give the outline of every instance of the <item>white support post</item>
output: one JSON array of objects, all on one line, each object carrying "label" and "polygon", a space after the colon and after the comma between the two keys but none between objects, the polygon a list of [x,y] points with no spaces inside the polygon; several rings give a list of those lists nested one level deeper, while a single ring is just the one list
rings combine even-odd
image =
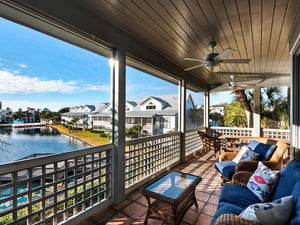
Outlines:
[{"label": "white support post", "polygon": [[113,193],[114,201],[117,203],[125,199],[125,194],[125,114],[126,78],[126,56],[124,51],[120,50],[115,50],[113,54],[113,59],[111,72],[112,92],[112,138],[112,143],[114,144],[115,148],[113,155],[112,170]]},{"label": "white support post", "polygon": [[290,158],[300,160],[300,102],[300,48],[300,21],[296,24],[294,32],[289,41],[290,51],[291,71],[291,96],[290,119],[290,127],[291,131],[290,142]]},{"label": "white support post", "polygon": [[204,101],[204,127],[208,128],[209,124],[209,109],[210,105],[209,103],[210,101],[209,96],[209,92],[205,92]]},{"label": "white support post", "polygon": [[260,87],[255,87],[254,90],[254,112],[253,116],[254,118],[253,129],[254,127],[252,136],[256,137],[260,137],[261,136],[260,119],[261,108],[260,97],[261,92]]},{"label": "white support post", "polygon": [[180,159],[181,163],[185,162],[186,159],[185,154],[185,138],[186,120],[186,85],[184,81],[182,79],[179,83],[178,88],[179,86],[179,100],[178,98],[179,104],[179,117],[178,115],[179,123],[179,130],[181,134],[181,138],[180,155]]}]

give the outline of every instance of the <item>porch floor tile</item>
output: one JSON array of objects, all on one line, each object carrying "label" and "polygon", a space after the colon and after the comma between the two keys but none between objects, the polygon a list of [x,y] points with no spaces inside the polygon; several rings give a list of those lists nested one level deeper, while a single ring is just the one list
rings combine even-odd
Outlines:
[{"label": "porch floor tile", "polygon": [[[216,211],[221,187],[220,177],[214,168],[214,162],[216,162],[218,158],[214,156],[214,152],[209,152],[199,156],[194,156],[184,164],[182,164],[173,169],[174,170],[201,176],[202,180],[196,188],[196,197],[198,205],[198,209],[194,205],[187,211],[180,225],[209,225],[212,217]],[[147,202],[143,195],[137,190],[126,196],[126,199],[119,204],[108,207],[108,209],[103,211],[87,220],[80,225],[133,225],[144,224],[147,208]],[[148,219],[148,225],[159,225],[163,224],[160,220]]]}]

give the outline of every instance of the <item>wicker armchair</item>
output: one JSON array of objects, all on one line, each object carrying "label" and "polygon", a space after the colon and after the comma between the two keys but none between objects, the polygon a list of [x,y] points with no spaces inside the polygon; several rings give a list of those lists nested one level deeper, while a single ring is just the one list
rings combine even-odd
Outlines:
[{"label": "wicker armchair", "polygon": [[[274,144],[277,146],[272,156],[269,160],[270,161],[263,161],[264,164],[270,168],[274,170],[279,170],[281,169],[283,165],[283,161],[285,157],[288,157],[287,154],[289,148],[288,144],[284,142],[271,139],[263,138],[256,138],[255,140],[262,143],[269,144]],[[253,172],[257,169],[258,161],[242,161],[237,164],[235,168],[235,172],[242,171],[246,171]],[[239,153],[237,152],[222,152],[219,157],[219,161],[229,161],[234,159],[234,157]]]},{"label": "wicker armchair", "polygon": [[[219,171],[221,176],[221,180],[223,184],[231,180],[232,175],[237,172],[242,171],[246,171],[253,172],[257,169],[258,161],[241,161],[237,164],[233,162],[232,161],[238,153],[239,152],[222,152],[219,156],[219,162],[223,162],[221,163],[215,163],[215,168]],[[281,141],[277,141],[272,139],[262,138],[255,138],[255,140],[262,143],[275,145],[277,146],[272,156],[269,160],[270,161],[262,161],[264,164],[273,170],[280,170],[284,164],[284,157],[288,157],[287,151],[289,147],[290,146],[286,143]],[[220,169],[220,165],[225,166],[221,168]]]},{"label": "wicker armchair", "polygon": [[210,136],[206,133],[201,131],[198,131],[198,133],[200,137],[203,144],[203,150],[206,151],[214,151],[216,157],[216,153],[220,151],[221,143],[220,144],[220,139],[216,137]]}]

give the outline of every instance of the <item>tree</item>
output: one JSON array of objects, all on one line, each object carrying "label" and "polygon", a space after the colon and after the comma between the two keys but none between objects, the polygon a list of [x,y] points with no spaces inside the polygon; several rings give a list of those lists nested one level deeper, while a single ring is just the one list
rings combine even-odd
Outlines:
[{"label": "tree", "polygon": [[69,107],[66,107],[62,108],[57,112],[61,113],[65,113],[70,111],[70,108]]},{"label": "tree", "polygon": [[227,104],[225,105],[224,124],[225,126],[234,127],[247,127],[247,118],[244,110],[242,106],[242,105],[238,99],[237,97],[231,104]]},{"label": "tree", "polygon": [[[287,98],[282,96],[280,87],[267,87],[261,89],[261,94],[260,98],[261,106],[261,128],[288,128],[288,103]],[[253,91],[247,90],[248,91],[242,90],[232,92],[238,96],[235,100],[239,99],[241,106],[245,113],[245,116],[250,115],[246,118],[248,119],[245,127],[253,127],[251,126],[253,119],[253,110],[251,107],[253,106],[254,96]],[[239,105],[235,105],[236,112],[230,114],[235,113],[241,117]],[[242,123],[244,122],[239,119],[235,119]],[[226,121],[227,124],[231,122]]]},{"label": "tree", "polygon": [[142,127],[141,125],[135,125],[131,127],[127,129],[126,130],[126,136],[132,138],[137,138],[141,135]]},{"label": "tree", "polygon": [[80,119],[76,117],[74,117],[71,121],[74,127],[76,128],[77,127],[77,123]]}]

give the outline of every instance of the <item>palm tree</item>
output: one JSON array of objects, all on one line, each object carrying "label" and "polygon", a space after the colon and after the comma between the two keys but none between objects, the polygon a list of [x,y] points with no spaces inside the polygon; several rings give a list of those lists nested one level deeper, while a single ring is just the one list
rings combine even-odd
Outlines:
[{"label": "palm tree", "polygon": [[74,117],[71,121],[75,129],[77,127],[77,123],[80,119],[76,117]]},{"label": "palm tree", "polygon": [[225,105],[224,124],[225,126],[236,127],[247,127],[247,118],[244,110],[238,98],[235,98],[231,104],[227,104]]},{"label": "palm tree", "polygon": [[[288,105],[287,98],[282,97],[281,91],[280,87],[267,87],[261,89],[261,127],[264,128],[270,127],[268,128],[287,128],[288,124]],[[241,107],[244,111],[244,115],[250,115],[246,117],[248,121],[244,127],[252,127],[253,115],[253,106],[254,96],[253,91],[249,90],[240,90],[234,92],[237,96],[232,103],[235,106],[227,112],[231,115],[227,115],[229,121],[225,118],[225,124],[232,126],[240,126],[245,122],[242,120]],[[233,115],[238,115],[236,119],[231,118]],[[237,98],[240,102],[240,105],[236,104]],[[225,109],[225,117],[227,113]]]}]

